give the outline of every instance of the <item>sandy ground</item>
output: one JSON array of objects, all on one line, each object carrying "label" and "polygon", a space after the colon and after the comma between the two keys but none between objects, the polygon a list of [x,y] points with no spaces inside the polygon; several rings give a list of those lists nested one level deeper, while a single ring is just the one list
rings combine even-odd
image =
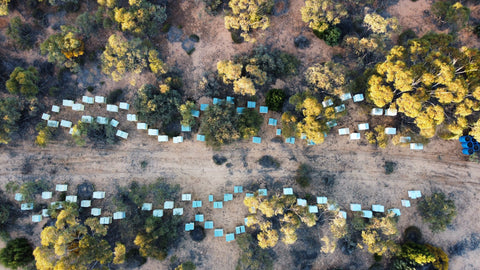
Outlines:
[{"label": "sandy ground", "polygon": [[[209,193],[220,199],[224,193],[233,191],[233,186],[256,184],[273,192],[281,192],[282,187],[291,186],[300,197],[307,193],[326,196],[338,202],[346,210],[350,203],[361,203],[364,209],[375,203],[402,209],[402,215],[399,221],[399,232],[411,225],[420,226],[426,241],[445,249],[469,237],[471,233],[479,232],[480,228],[475,218],[480,205],[479,190],[480,164],[469,162],[460,153],[460,145],[456,142],[446,142],[434,139],[422,152],[390,145],[387,149],[376,149],[363,139],[358,142],[350,142],[347,137],[339,137],[336,127],[323,144],[318,146],[307,146],[300,139],[295,146],[274,141],[274,128],[265,125],[261,130],[262,144],[256,145],[249,142],[243,142],[215,151],[192,139],[176,145],[169,143],[161,144],[144,132],[137,131],[134,124],[126,122],[125,112],[115,114],[107,113],[101,105],[87,106],[86,114],[114,117],[121,122],[119,128],[129,133],[129,138],[113,148],[95,149],[90,145],[79,148],[66,139],[52,143],[45,149],[36,148],[32,142],[23,142],[16,145],[0,146],[0,187],[9,181],[21,180],[46,179],[56,183],[68,182],[71,186],[87,181],[95,183],[96,189],[113,192],[115,185],[126,185],[133,180],[146,183],[162,177],[173,183],[179,183],[185,193],[192,193],[193,198],[204,200],[202,211],[206,220],[214,220],[216,227],[223,227],[226,232],[233,232],[235,227],[242,224],[246,211],[242,204],[242,196],[234,195],[234,201],[226,203],[224,209],[219,210],[206,203]],[[197,99],[201,96],[196,83],[207,70],[214,70],[218,60],[230,59],[235,54],[250,51],[256,44],[233,44],[228,31],[223,27],[210,27],[224,25],[222,16],[212,17],[205,13],[200,0],[188,1],[172,1],[170,10],[174,10],[169,19],[173,25],[181,25],[185,36],[196,33],[201,39],[192,55],[188,56],[178,43],[158,42],[167,63],[182,70],[186,94]],[[330,59],[339,49],[326,46],[324,42],[314,37],[301,20],[299,10],[304,2],[300,0],[291,0],[286,14],[272,18],[271,27],[257,37],[259,43],[265,43],[297,55],[303,62],[303,67]],[[427,195],[440,189],[454,199],[458,209],[458,216],[448,230],[433,236],[422,222],[415,209],[416,201],[410,209],[402,208],[399,200],[407,198],[407,190],[418,189]],[[224,238],[213,238],[213,232],[208,231],[206,239],[200,243],[193,242],[186,234],[174,253],[183,261],[192,259],[200,269],[235,269],[239,249],[235,243],[226,243]],[[429,10],[430,0],[400,0],[396,5],[389,7],[388,12],[397,18],[404,29],[411,27],[420,35],[436,28],[434,24],[425,18],[423,10]],[[313,269],[340,267],[347,269],[366,269],[372,262],[371,256],[364,251],[357,251],[349,257],[338,251],[331,255],[320,255],[313,264]],[[318,174],[308,190],[302,190],[292,179],[297,167],[302,162],[310,164]],[[480,248],[450,259],[451,269],[477,269],[480,264]],[[276,248],[276,269],[299,269],[298,262],[287,247],[280,243]],[[340,127],[354,128],[359,122],[388,123],[391,119],[351,114],[340,121]],[[271,155],[280,161],[281,167],[277,170],[262,168],[257,161],[264,155]],[[292,39],[301,33],[311,40],[309,49],[301,50],[294,47]],[[117,83],[105,78],[105,86],[94,94],[106,94],[109,90],[128,85],[129,79]],[[77,121],[82,113],[65,110],[55,118]],[[141,269],[168,269],[168,263],[149,260]],[[216,153],[226,156],[231,167],[214,165],[211,157]],[[397,162],[397,170],[392,175],[385,175],[383,167],[385,161]],[[321,175],[335,175],[335,186],[328,188],[322,183]],[[319,242],[326,225],[315,227],[311,237]],[[185,208],[187,221],[196,213],[186,203],[178,203]],[[38,244],[42,223],[34,227],[32,237]],[[359,109],[349,101],[348,108],[351,112]],[[97,74],[86,81],[99,82]],[[293,88],[298,77],[286,83]],[[136,82],[146,82],[153,78],[143,77]],[[141,168],[141,161],[148,161],[147,168]],[[132,92],[126,94],[125,99],[131,101]],[[279,114],[270,113],[266,116],[279,118]]]}]

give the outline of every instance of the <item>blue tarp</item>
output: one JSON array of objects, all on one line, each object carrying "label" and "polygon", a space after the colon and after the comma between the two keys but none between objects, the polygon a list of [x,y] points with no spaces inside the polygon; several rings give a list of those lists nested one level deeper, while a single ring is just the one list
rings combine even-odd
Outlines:
[{"label": "blue tarp", "polygon": [[205,135],[203,135],[197,134],[197,141],[201,141],[204,142],[205,140]]},{"label": "blue tarp", "polygon": [[295,138],[294,137],[290,137],[286,139],[286,143],[294,144],[295,142]]},{"label": "blue tarp", "polygon": [[209,195],[209,202],[212,202],[213,200],[213,195]]},{"label": "blue tarp", "polygon": [[189,223],[185,224],[185,231],[190,231],[194,230],[194,223]]},{"label": "blue tarp", "polygon": [[267,189],[258,189],[258,192],[259,196],[267,196]]},{"label": "blue tarp", "polygon": [[228,96],[227,95],[226,100],[228,103],[234,104],[234,98],[230,96]]},{"label": "blue tarp", "polygon": [[204,220],[204,215],[202,214],[196,214],[195,217],[195,221],[198,222],[203,222]]},{"label": "blue tarp", "polygon": [[201,104],[200,106],[200,110],[203,111],[205,111],[208,107],[210,105],[206,104]]},{"label": "blue tarp", "polygon": [[255,108],[256,106],[256,102],[250,101],[248,101],[247,104],[247,108]]},{"label": "blue tarp", "polygon": [[237,107],[236,111],[237,111],[238,114],[242,114],[244,112],[245,108],[243,107]]},{"label": "blue tarp", "polygon": [[221,100],[222,99],[217,98],[213,98],[213,103],[214,105],[218,104]]},{"label": "blue tarp", "polygon": [[219,201],[220,202],[214,202],[214,208],[217,209],[223,208],[223,202]]},{"label": "blue tarp", "polygon": [[264,106],[260,106],[259,112],[262,113],[266,113],[264,114],[268,113],[268,107]]},{"label": "blue tarp", "polygon": [[253,144],[254,143],[260,144],[261,142],[261,138],[259,137],[253,137],[252,140]]},{"label": "blue tarp", "polygon": [[276,135],[279,136],[281,136],[282,132],[282,130],[281,129],[277,129],[276,131]]},{"label": "blue tarp", "polygon": [[234,186],[234,193],[243,193],[243,186]]},{"label": "blue tarp", "polygon": [[191,132],[191,127],[190,126],[186,126],[182,125],[181,127],[181,131],[184,132]]},{"label": "blue tarp", "polygon": [[236,234],[246,233],[245,232],[245,226],[241,225],[243,226],[237,226],[236,229]]}]

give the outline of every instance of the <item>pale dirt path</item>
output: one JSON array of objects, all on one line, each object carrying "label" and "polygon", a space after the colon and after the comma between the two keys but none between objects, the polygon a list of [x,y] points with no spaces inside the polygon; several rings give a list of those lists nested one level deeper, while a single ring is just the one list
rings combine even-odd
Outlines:
[{"label": "pale dirt path", "polygon": [[[10,180],[43,178],[51,180],[55,183],[68,182],[75,185],[86,180],[94,182],[97,188],[114,191],[114,185],[125,185],[130,181],[150,182],[159,177],[163,177],[174,183],[179,183],[185,192],[192,192],[194,197],[205,200],[210,193],[217,197],[233,189],[233,185],[245,184],[253,181],[271,189],[287,185],[293,186],[300,195],[305,193],[290,180],[299,162],[307,162],[316,169],[336,176],[334,187],[329,189],[317,178],[307,192],[317,195],[326,195],[336,200],[343,208],[348,208],[349,203],[358,202],[367,208],[374,203],[384,204],[388,207],[400,207],[400,200],[407,197],[406,192],[410,189],[420,189],[426,195],[439,188],[454,198],[458,208],[458,216],[453,225],[454,230],[449,230],[436,236],[431,235],[415,213],[414,208],[408,209],[403,208],[399,224],[400,231],[412,224],[420,225],[427,240],[446,248],[463,239],[471,233],[479,230],[478,224],[470,217],[476,215],[475,207],[480,205],[478,195],[480,188],[480,165],[460,160],[458,143],[435,140],[426,147],[425,151],[415,152],[408,149],[390,146],[387,150],[378,151],[371,146],[348,142],[346,138],[331,135],[322,146],[305,147],[299,142],[295,146],[276,143],[264,139],[261,146],[246,142],[222,148],[218,153],[225,155],[233,166],[229,168],[215,165],[211,158],[214,152],[203,144],[189,140],[179,145],[154,143],[146,134],[133,133],[130,139],[112,150],[95,150],[90,148],[70,147],[60,143],[51,145],[46,149],[40,149],[27,142],[15,148],[5,147],[0,155],[0,182],[2,186]],[[193,243],[187,236],[177,251],[189,258],[191,252],[202,261],[201,269],[211,269],[215,266],[223,265],[222,269],[234,269],[238,254],[236,245],[226,243],[207,234],[207,238],[201,244]],[[246,213],[240,199],[220,212],[213,213],[210,208],[204,210],[227,231],[231,231],[240,224]],[[272,155],[281,162],[281,170],[263,170],[256,161],[265,154]],[[467,265],[478,265],[474,251],[459,259],[452,258],[452,269],[469,269]],[[395,161],[399,165],[394,174],[385,176],[383,166],[385,160]],[[316,266],[332,265],[343,256],[318,257]],[[159,262],[150,261],[141,269],[159,269]],[[21,174],[27,158],[31,165],[29,174]],[[148,161],[147,169],[141,169],[140,164],[144,160]],[[290,262],[291,258],[285,257],[281,261]]]}]

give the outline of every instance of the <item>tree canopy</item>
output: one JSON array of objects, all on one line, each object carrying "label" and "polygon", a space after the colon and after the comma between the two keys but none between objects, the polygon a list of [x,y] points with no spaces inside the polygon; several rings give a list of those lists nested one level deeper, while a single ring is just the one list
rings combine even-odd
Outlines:
[{"label": "tree canopy", "polygon": [[9,92],[15,94],[20,94],[26,97],[34,97],[38,93],[39,89],[37,85],[39,80],[38,76],[38,72],[36,68],[31,66],[26,69],[20,67],[16,67],[12,73],[11,72],[10,77],[6,82],[6,87]]},{"label": "tree canopy", "polygon": [[159,53],[154,49],[150,49],[144,45],[141,39],[135,38],[128,40],[122,35],[118,34],[114,34],[109,37],[105,50],[101,56],[102,66],[102,71],[106,74],[110,74],[115,81],[120,81],[125,73],[130,72],[137,74],[141,73],[145,68],[150,67],[151,71],[157,74],[162,74],[166,73],[166,68],[163,62],[159,58]]},{"label": "tree canopy", "polygon": [[205,114],[202,118],[202,120],[200,128],[200,132],[205,135],[205,137],[207,144],[215,146],[219,146],[223,144],[227,144],[234,141],[239,139],[241,135],[238,129],[238,115],[235,110],[234,106],[228,103],[222,102],[223,103],[211,106],[206,109]]},{"label": "tree canopy", "polygon": [[30,244],[26,238],[17,238],[7,242],[6,247],[0,250],[0,263],[9,268],[16,269],[19,267],[26,266],[35,259],[32,254],[33,250]]},{"label": "tree canopy", "polygon": [[47,56],[48,61],[56,64],[60,67],[65,67],[75,72],[79,71],[79,65],[76,59],[84,54],[84,42],[82,38],[78,33],[78,29],[71,27],[61,26],[61,33],[54,34],[49,36],[40,46],[41,53]]},{"label": "tree canopy", "polygon": [[[156,34],[167,18],[166,10],[165,7],[151,3],[147,0],[129,0],[129,7],[115,7],[114,12],[114,19],[119,24],[122,31],[127,31],[137,35],[143,35],[152,36]],[[101,0],[109,7],[113,7],[115,5],[108,1]]]},{"label": "tree canopy", "polygon": [[480,68],[480,55],[478,50],[464,47],[459,50],[451,45],[452,39],[450,35],[430,33],[421,38],[410,40],[407,46],[397,46],[391,49],[385,61],[376,65],[374,74],[368,80],[368,97],[377,107],[391,107],[395,108],[413,121],[420,130],[420,135],[429,138],[434,137],[437,127],[446,121],[445,126],[449,133],[444,136],[450,138],[458,138],[468,126],[473,112],[480,110]]},{"label": "tree canopy", "polygon": [[251,31],[259,28],[264,30],[270,26],[270,20],[268,16],[272,9],[274,4],[274,0],[230,0],[228,4],[231,10],[231,14],[225,16],[225,27],[228,29],[235,29],[240,31],[242,36],[246,41],[255,42],[255,39],[251,35]]},{"label": "tree canopy", "polygon": [[62,269],[89,269],[94,264],[105,265],[112,262],[113,254],[111,246],[103,238],[107,233],[107,228],[99,224],[98,218],[90,218],[85,221],[85,225],[80,223],[78,217],[79,213],[76,205],[70,204],[66,204],[64,209],[57,213],[52,213],[52,217],[56,219],[54,226],[48,226],[44,228],[41,234],[41,246],[35,248],[33,253],[35,257],[37,269],[41,270]]},{"label": "tree canopy", "polygon": [[163,128],[172,123],[179,117],[179,113],[178,109],[181,103],[181,96],[179,92],[173,89],[166,92],[162,92],[156,87],[150,84],[143,85],[138,91],[134,104],[140,120],[143,121],[152,126],[159,125]]}]

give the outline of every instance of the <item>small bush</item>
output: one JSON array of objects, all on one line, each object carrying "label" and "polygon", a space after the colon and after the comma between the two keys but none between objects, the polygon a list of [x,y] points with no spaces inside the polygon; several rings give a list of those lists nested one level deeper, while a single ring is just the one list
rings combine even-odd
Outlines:
[{"label": "small bush", "polygon": [[385,171],[385,175],[386,173],[387,175],[393,173],[393,172],[395,169],[397,164],[395,162],[389,161],[385,161],[384,167]]},{"label": "small bush", "polygon": [[216,165],[220,165],[224,164],[227,160],[227,158],[223,156],[221,156],[217,154],[215,154],[212,158],[214,162]]},{"label": "small bush", "polygon": [[189,37],[189,39],[195,42],[199,42],[200,39],[198,35],[195,34],[191,34]]},{"label": "small bush", "polygon": [[405,46],[406,46],[408,42],[410,39],[414,39],[418,37],[415,32],[411,29],[409,28],[401,33],[398,38],[398,45]]},{"label": "small bush", "polygon": [[241,31],[235,30],[231,30],[230,33],[231,31],[231,35],[232,41],[236,44],[240,44],[244,42],[244,38],[240,35]]},{"label": "small bush", "polygon": [[34,32],[29,24],[23,23],[19,17],[15,17],[9,21],[10,23],[7,28],[6,34],[9,38],[13,40],[16,46],[18,46],[22,50],[31,49],[35,42],[35,37]]},{"label": "small bush", "polygon": [[5,266],[13,269],[17,269],[19,267],[25,266],[34,260],[33,249],[30,244],[26,238],[18,238],[8,241],[6,247],[0,250],[0,262]]},{"label": "small bush", "polygon": [[92,86],[88,86],[86,89],[88,92],[93,93],[93,91],[96,89]]},{"label": "small bush", "polygon": [[475,26],[474,31],[473,29],[474,35],[475,33],[477,37],[480,38],[480,24],[479,24]]},{"label": "small bush", "polygon": [[114,104],[119,100],[123,93],[123,90],[121,89],[117,89],[109,93],[106,100],[107,104]]},{"label": "small bush", "polygon": [[257,135],[263,122],[263,118],[257,110],[250,109],[246,109],[239,117],[238,122],[238,129],[240,133],[242,138],[246,139]]},{"label": "small bush", "polygon": [[296,171],[296,175],[295,178],[296,182],[302,187],[304,188],[309,186],[311,181],[311,175],[312,168],[308,165],[303,163],[301,164],[300,164]]},{"label": "small bush", "polygon": [[325,41],[327,45],[331,46],[335,46],[339,44],[341,35],[341,32],[339,28],[337,27],[330,27],[325,30],[326,31],[320,32],[315,30],[313,31],[316,36],[321,39]]},{"label": "small bush", "polygon": [[415,226],[411,226],[407,228],[406,227],[404,234],[403,239],[405,242],[409,242],[420,243],[422,240],[422,234],[419,228]]},{"label": "small bush", "polygon": [[220,10],[222,3],[223,3],[222,0],[203,0],[205,3],[205,9],[208,14],[213,15],[217,15]]},{"label": "small bush", "polygon": [[273,269],[273,259],[271,254],[265,249],[260,248],[256,242],[250,234],[243,234],[240,236],[238,236],[236,241],[241,251],[241,254],[238,260],[236,268],[238,270],[246,270],[250,269],[263,270],[268,270]]},{"label": "small bush", "polygon": [[193,229],[190,233],[190,237],[191,237],[193,241],[200,242],[205,238],[205,235],[204,228],[199,226],[195,226],[194,231]]},{"label": "small bush", "polygon": [[171,27],[171,24],[169,23],[165,23],[162,27],[161,31],[164,33],[168,33]]},{"label": "small bush", "polygon": [[271,89],[267,92],[266,99],[266,104],[268,108],[274,111],[281,112],[284,103],[286,99],[286,95],[284,90],[282,89]]},{"label": "small bush", "polygon": [[264,156],[262,156],[258,161],[258,162],[262,167],[266,168],[270,168],[277,169],[280,167],[280,163],[274,158],[272,156],[266,155]]}]

